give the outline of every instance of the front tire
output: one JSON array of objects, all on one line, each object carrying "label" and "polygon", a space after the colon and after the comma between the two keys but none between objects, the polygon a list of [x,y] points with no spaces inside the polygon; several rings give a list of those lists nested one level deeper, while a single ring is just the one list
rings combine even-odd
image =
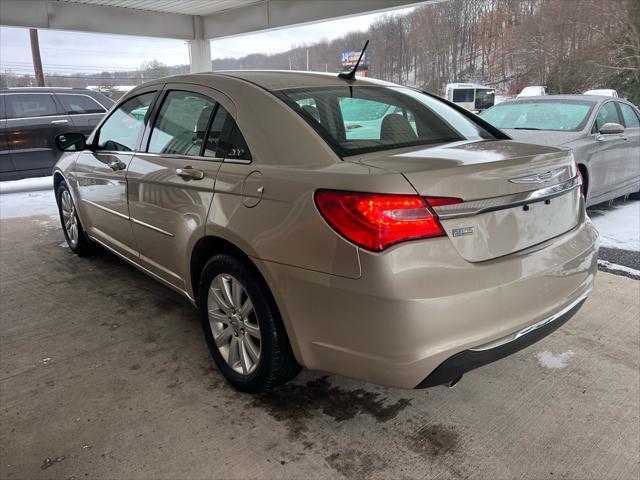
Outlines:
[{"label": "front tire", "polygon": [[204,334],[213,359],[224,376],[237,390],[249,393],[258,393],[266,391],[291,379],[297,374],[300,368],[295,360],[277,308],[266,286],[253,267],[237,258],[226,254],[219,254],[212,257],[203,269],[199,290],[199,303]]},{"label": "front tire", "polygon": [[66,241],[70,249],[76,254],[80,256],[89,256],[92,252],[92,246],[86,235],[78,217],[76,208],[68,186],[63,180],[56,189],[56,198],[61,222]]}]

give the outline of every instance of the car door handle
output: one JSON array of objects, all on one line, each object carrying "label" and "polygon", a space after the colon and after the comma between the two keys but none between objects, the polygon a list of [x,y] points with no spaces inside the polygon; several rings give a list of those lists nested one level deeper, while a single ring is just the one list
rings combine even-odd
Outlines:
[{"label": "car door handle", "polygon": [[59,120],[54,120],[49,123],[53,124],[61,124],[70,122],[66,119],[63,119]]},{"label": "car door handle", "polygon": [[204,171],[197,170],[190,166],[187,166],[183,168],[176,168],[176,174],[186,180],[200,180],[204,178]]},{"label": "car door handle", "polygon": [[114,171],[118,171],[123,170],[126,168],[126,164],[118,160],[113,160],[107,163],[107,165]]}]

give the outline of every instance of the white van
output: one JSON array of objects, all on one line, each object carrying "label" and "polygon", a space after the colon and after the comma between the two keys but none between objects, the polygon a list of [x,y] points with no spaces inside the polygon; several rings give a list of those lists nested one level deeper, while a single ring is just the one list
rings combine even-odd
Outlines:
[{"label": "white van", "polygon": [[471,111],[480,112],[493,106],[495,102],[495,89],[478,84],[470,83],[451,83],[446,85],[445,95],[446,99],[463,107]]}]

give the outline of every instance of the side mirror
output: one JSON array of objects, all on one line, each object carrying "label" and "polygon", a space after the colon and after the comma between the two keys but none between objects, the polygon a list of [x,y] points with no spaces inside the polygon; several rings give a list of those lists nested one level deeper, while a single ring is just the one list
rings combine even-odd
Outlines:
[{"label": "side mirror", "polygon": [[624,133],[624,127],[621,125],[617,123],[606,123],[600,128],[599,133],[603,135],[617,134],[621,134]]},{"label": "side mirror", "polygon": [[55,142],[58,149],[65,152],[86,150],[87,146],[84,134],[80,133],[75,133],[66,133],[58,135],[55,139]]}]

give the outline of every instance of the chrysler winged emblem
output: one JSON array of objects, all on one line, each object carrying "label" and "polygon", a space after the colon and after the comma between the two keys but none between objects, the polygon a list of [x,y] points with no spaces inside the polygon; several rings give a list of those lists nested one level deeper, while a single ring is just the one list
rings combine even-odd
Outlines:
[{"label": "chrysler winged emblem", "polygon": [[509,179],[509,182],[517,184],[538,184],[546,182],[561,175],[565,171],[564,167],[542,173],[538,173],[515,178]]}]

